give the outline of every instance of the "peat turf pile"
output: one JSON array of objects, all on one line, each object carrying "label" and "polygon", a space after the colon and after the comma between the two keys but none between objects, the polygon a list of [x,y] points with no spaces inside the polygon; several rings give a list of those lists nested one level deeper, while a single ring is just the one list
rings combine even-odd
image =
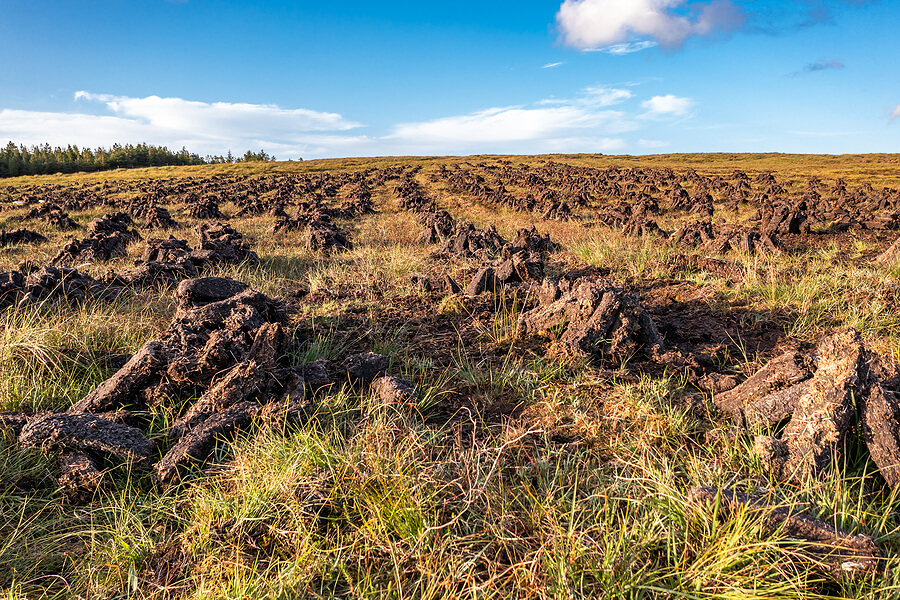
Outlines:
[{"label": "peat turf pile", "polygon": [[174,262],[137,261],[136,266],[108,272],[101,280],[112,288],[130,288],[135,289],[165,286],[173,286],[180,281],[197,275],[197,269],[188,261],[181,260]]},{"label": "peat turf pile", "polygon": [[209,197],[202,197],[192,192],[185,195],[183,199],[183,203],[188,206],[189,215],[193,218],[202,220],[211,219],[224,219],[225,217],[219,208],[219,204],[215,198]]},{"label": "peat turf pile", "polygon": [[312,251],[338,252],[352,249],[352,244],[349,233],[341,229],[329,220],[325,221],[317,220],[310,223],[305,235],[305,244],[307,248]]},{"label": "peat turf pile", "polygon": [[669,240],[674,246],[689,247],[695,247],[700,246],[711,253],[724,253],[731,250],[748,254],[752,253],[771,254],[778,252],[777,240],[774,235],[762,233],[739,227],[716,227],[708,219],[687,224],[675,232]]},{"label": "peat turf pile", "polygon": [[732,415],[736,422],[754,431],[764,431],[786,423],[780,437],[759,434],[754,437],[754,449],[777,479],[800,480],[821,475],[844,447],[844,443],[853,428],[859,427],[873,461],[888,484],[893,487],[900,483],[900,368],[891,360],[867,348],[856,331],[849,329],[822,339],[811,352],[789,352],[771,361],[762,369],[734,389],[715,395],[714,402],[719,409]]},{"label": "peat turf pile", "polygon": [[221,222],[206,222],[197,227],[197,246],[193,249],[183,240],[170,236],[166,239],[154,238],[149,239],[141,260],[136,262],[136,267],[149,263],[160,263],[170,268],[185,272],[200,271],[210,266],[222,264],[238,264],[246,262],[256,265],[259,261],[258,256],[244,236],[229,225]]},{"label": "peat turf pile", "polygon": [[667,235],[652,217],[659,214],[660,210],[658,204],[652,200],[640,201],[633,204],[626,202],[620,202],[606,208],[597,213],[597,221],[612,228],[620,229],[624,235],[631,237],[639,237],[652,236],[665,238]]},{"label": "peat turf pile", "polygon": [[290,217],[282,211],[276,215],[276,220],[270,230],[273,234],[282,231],[304,231],[304,245],[311,251],[336,252],[351,250],[353,246],[350,233],[340,228],[332,221],[332,217],[351,218],[366,213],[369,201],[359,200],[366,206],[354,205],[358,210],[350,208],[345,216],[340,210],[330,209],[319,202],[304,203],[299,206],[295,217]]},{"label": "peat turf pile", "polygon": [[52,300],[60,300],[72,302],[82,301],[88,297],[98,295],[102,297],[113,296],[116,291],[85,273],[71,267],[46,265],[26,273],[15,271],[0,274],[0,309],[11,305]]},{"label": "peat turf pile", "polygon": [[46,237],[36,232],[24,228],[8,231],[0,230],[0,247],[12,245],[36,243],[47,241]]},{"label": "peat turf pile", "polygon": [[254,264],[259,263],[259,258],[243,235],[229,225],[221,222],[210,222],[200,225],[197,229],[198,238],[197,247],[186,257],[199,268],[211,264],[235,264],[247,262]]},{"label": "peat turf pile", "polygon": [[[516,239],[513,243],[503,245],[498,258],[490,261],[477,272],[468,285],[465,292],[467,296],[472,297],[486,291],[495,292],[503,286],[518,284],[538,285],[543,281],[545,264],[543,255],[555,252],[559,249],[558,245],[551,241],[548,234],[541,236],[533,225],[531,228],[523,228],[518,231]],[[490,256],[488,248],[480,248],[478,256]],[[493,227],[481,233],[487,232],[492,240],[497,231]],[[495,241],[502,242],[498,234]]]},{"label": "peat turf pile", "polygon": [[762,234],[766,235],[791,234],[810,234],[811,224],[806,209],[806,203],[783,197],[779,197],[774,200],[764,202],[758,211],[750,217],[750,222],[758,222]]},{"label": "peat turf pile", "polygon": [[169,210],[164,207],[158,205],[155,198],[151,195],[144,195],[133,200],[129,204],[128,211],[134,219],[140,219],[144,221],[144,227],[148,229],[157,229],[178,228],[179,224],[174,220]]},{"label": "peat turf pile", "polygon": [[86,231],[87,236],[80,240],[70,240],[56,255],[51,261],[53,265],[93,262],[104,262],[127,255],[126,249],[128,244],[142,239],[137,230],[128,228],[132,225],[131,217],[122,212],[108,214],[93,220],[88,225]]},{"label": "peat turf pile", "polygon": [[[111,271],[98,279],[73,267],[48,265],[42,267],[20,266],[20,270],[0,273],[0,308],[15,304],[51,300],[79,302],[91,297],[111,298],[126,288],[131,289],[173,284],[191,277],[213,264],[258,263],[258,257],[241,234],[226,224],[213,222],[201,225],[198,229],[198,248],[192,250],[186,241],[170,237],[166,239],[149,239],[141,259],[136,261],[134,267]],[[100,247],[110,249],[124,244],[124,234],[118,232],[108,238],[102,238],[102,225],[87,240],[100,241]],[[65,248],[56,258],[65,255],[66,262],[86,255],[66,253]],[[74,242],[76,248],[88,248],[92,253],[97,247]],[[102,239],[116,239],[108,247]]]},{"label": "peat turf pile", "polygon": [[[148,341],[120,370],[64,413],[2,414],[0,421],[18,431],[19,443],[58,455],[59,482],[73,501],[89,497],[101,482],[101,465],[110,460],[153,468],[155,481],[164,486],[176,482],[193,463],[204,461],[213,447],[216,439],[258,419],[269,421],[300,418],[306,413],[304,369],[287,367],[285,357],[289,336],[279,307],[273,300],[239,282],[223,278],[210,277],[183,281],[176,290],[177,314],[161,340]],[[178,416],[168,433],[172,446],[157,462],[158,450],[143,431],[150,424],[137,415],[149,408],[170,403],[180,398],[197,398]]]},{"label": "peat turf pile", "polygon": [[417,218],[423,227],[419,237],[424,244],[443,243],[455,232],[456,223],[452,216],[445,210],[438,210],[440,211],[417,213]]},{"label": "peat turf pile", "polygon": [[480,258],[484,260],[493,259],[494,255],[499,252],[506,243],[497,231],[495,226],[491,225],[484,229],[478,229],[469,221],[465,220],[456,223],[452,235],[446,236],[443,246],[438,254],[455,257],[470,258]]},{"label": "peat turf pile", "polygon": [[181,227],[174,219],[169,211],[164,207],[154,205],[145,212],[145,228],[150,229],[173,229]]},{"label": "peat turf pile", "polygon": [[38,207],[31,208],[28,213],[21,217],[21,220],[40,219],[52,226],[64,231],[78,228],[77,223],[66,213],[58,205],[47,202]]},{"label": "peat turf pile", "polygon": [[558,343],[567,354],[578,356],[594,356],[617,360],[626,359],[641,351],[652,354],[665,353],[665,345],[652,319],[643,306],[639,297],[629,293],[617,282],[607,279],[585,277],[574,280],[547,278],[542,282],[539,306],[525,313],[520,317],[517,328],[520,336],[531,336],[555,331],[559,334]]}]

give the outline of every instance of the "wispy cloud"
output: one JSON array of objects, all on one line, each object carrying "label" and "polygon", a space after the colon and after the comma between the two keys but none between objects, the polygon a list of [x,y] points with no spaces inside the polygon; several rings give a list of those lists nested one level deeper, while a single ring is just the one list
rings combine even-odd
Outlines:
[{"label": "wispy cloud", "polygon": [[446,117],[429,121],[398,124],[387,139],[421,142],[447,148],[484,145],[499,147],[510,147],[509,143],[545,141],[593,130],[602,134],[619,133],[634,128],[626,120],[626,115],[618,111],[594,111],[581,106],[571,105],[545,108],[518,106],[491,108],[465,115]]},{"label": "wispy cloud", "polygon": [[653,149],[665,147],[669,145],[669,142],[657,140],[639,139],[637,143],[639,147],[646,149]]},{"label": "wispy cloud", "polygon": [[620,103],[632,98],[633,94],[630,90],[604,86],[593,86],[584,89],[581,96],[573,101],[578,104],[589,106],[612,106]]},{"label": "wispy cloud", "polygon": [[828,60],[822,59],[820,60],[806,65],[803,70],[805,72],[813,72],[827,70],[837,70],[845,68],[845,65],[843,61],[839,59]]},{"label": "wispy cloud", "polygon": [[680,97],[669,94],[667,95],[655,96],[648,100],[641,103],[641,106],[647,111],[640,117],[648,118],[682,117],[688,115],[695,105],[694,101],[688,98]]},{"label": "wispy cloud", "polygon": [[585,88],[581,91],[580,95],[573,99],[569,98],[561,98],[551,97],[540,100],[536,104],[540,106],[571,105],[598,107],[606,107],[621,103],[633,97],[633,93],[629,90],[622,88],[618,88],[598,85]]},{"label": "wispy cloud", "polygon": [[688,0],[565,0],[555,16],[566,45],[581,49],[613,48],[612,54],[626,54],[634,48],[630,44],[652,41],[666,48],[678,48],[689,38],[728,34],[740,28],[746,20],[745,11],[730,0],[714,0],[710,2],[692,2]]},{"label": "wispy cloud", "polygon": [[565,62],[553,62],[551,63],[547,63],[540,67],[542,69],[548,69],[555,68],[561,66],[565,64]]},{"label": "wispy cloud", "polygon": [[820,59],[820,60],[807,64],[800,70],[789,74],[788,77],[795,77],[806,74],[831,70],[840,70],[845,68],[845,63],[840,59]]},{"label": "wispy cloud", "polygon": [[900,118],[900,103],[898,103],[896,107],[893,110],[890,115],[890,119],[893,120],[899,118]]},{"label": "wispy cloud", "polygon": [[606,152],[625,148],[625,142],[618,135],[635,129],[639,126],[626,112],[609,108],[632,98],[632,91],[604,86],[584,88],[575,98],[555,98],[543,100],[531,105],[521,105],[489,108],[464,115],[450,116],[426,121],[398,124],[384,140],[392,145],[422,149],[434,148],[434,152],[467,153],[490,152],[505,153],[528,152]]},{"label": "wispy cloud", "polygon": [[657,42],[650,40],[639,41],[614,44],[598,48],[587,48],[583,50],[586,52],[602,52],[619,56],[630,54],[658,46]]}]

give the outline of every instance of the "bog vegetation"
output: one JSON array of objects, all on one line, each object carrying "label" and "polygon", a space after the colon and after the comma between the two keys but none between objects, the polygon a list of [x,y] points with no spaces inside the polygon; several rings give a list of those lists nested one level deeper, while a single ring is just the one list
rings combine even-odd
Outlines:
[{"label": "bog vegetation", "polygon": [[897,156],[677,155],[639,158],[592,156],[355,159],[278,163],[260,151],[261,161],[12,178],[0,184],[0,583],[5,598],[888,598],[900,596],[898,491],[900,482],[900,315],[900,179]]}]

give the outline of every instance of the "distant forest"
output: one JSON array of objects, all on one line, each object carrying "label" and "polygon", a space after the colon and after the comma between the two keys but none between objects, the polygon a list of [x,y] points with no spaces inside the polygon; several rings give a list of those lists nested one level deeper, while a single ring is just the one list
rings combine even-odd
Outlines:
[{"label": "distant forest", "polygon": [[248,151],[241,157],[234,157],[230,151],[224,156],[210,156],[202,157],[183,148],[175,153],[167,148],[144,144],[132,145],[114,144],[111,149],[100,148],[92,149],[69,145],[65,148],[52,147],[48,144],[28,147],[10,142],[0,152],[0,178],[28,175],[101,171],[122,168],[134,168],[232,163],[239,162],[274,161],[275,157],[262,150],[258,152]]}]

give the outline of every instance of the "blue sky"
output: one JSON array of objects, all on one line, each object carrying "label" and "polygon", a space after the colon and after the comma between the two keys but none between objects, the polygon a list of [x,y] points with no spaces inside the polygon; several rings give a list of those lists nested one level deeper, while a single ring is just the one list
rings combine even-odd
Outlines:
[{"label": "blue sky", "polygon": [[847,153],[900,151],[900,72],[894,64],[900,53],[900,2],[888,0],[616,0],[339,2],[190,0],[2,0],[0,34],[6,53],[0,73],[0,140],[31,144],[95,146],[144,142],[208,154],[264,149],[280,159],[384,155],[577,152],[628,154],[705,151]]}]

